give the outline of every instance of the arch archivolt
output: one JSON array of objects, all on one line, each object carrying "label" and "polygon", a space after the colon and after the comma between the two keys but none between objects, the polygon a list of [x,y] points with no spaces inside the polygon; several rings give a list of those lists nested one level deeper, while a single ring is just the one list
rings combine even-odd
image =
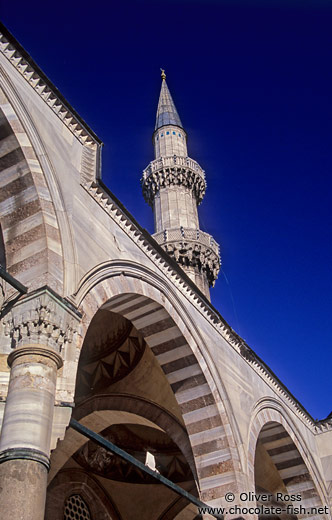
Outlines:
[{"label": "arch archivolt", "polygon": [[52,518],[52,520],[63,520],[64,516],[63,508],[67,498],[73,495],[78,494],[87,504],[93,518],[100,520],[121,520],[121,517],[116,507],[114,502],[109,495],[103,488],[96,478],[90,475],[85,471],[76,467],[75,469],[66,469],[60,472],[49,486],[45,514],[45,519]]},{"label": "arch archivolt", "polygon": [[16,149],[18,158],[16,172],[11,164],[11,171],[2,172],[1,188],[10,183],[10,200],[4,202],[5,211],[4,220],[11,225],[6,225],[6,250],[17,255],[9,261],[10,272],[33,289],[46,284],[60,294],[69,294],[74,290],[76,277],[75,270],[76,256],[74,242],[62,194],[54,170],[39,134],[20,96],[8,76],[3,72],[0,78],[0,107],[11,129],[17,144]]},{"label": "arch archivolt", "polygon": [[[196,471],[191,448],[185,428],[174,415],[162,407],[144,398],[128,394],[121,394],[111,393],[111,399],[109,394],[95,396],[87,399],[75,407],[74,417],[88,427],[92,429],[97,433],[111,425],[123,423],[138,424],[149,426],[156,428],[168,433],[169,437],[175,442],[182,452],[191,468],[194,475]],[[49,475],[48,481],[51,482],[57,473],[65,463],[69,457],[75,453],[87,440],[73,430],[69,430],[66,435],[65,439],[59,444],[56,450],[52,455],[52,463]]]},{"label": "arch archivolt", "polygon": [[201,349],[204,342],[198,332],[197,328],[186,315],[176,296],[165,280],[138,264],[122,261],[100,265],[86,276],[73,299],[82,311],[82,341],[93,317],[100,308],[120,314],[132,322],[136,329],[141,333],[160,365],[172,389],[180,409],[189,438],[195,462],[198,481],[202,499],[207,501],[220,500],[226,491],[238,489],[238,475],[240,471],[240,462],[230,422],[221,397]]},{"label": "arch archivolt", "polygon": [[[255,491],[255,457],[257,440],[260,439],[276,468],[289,494],[301,494],[303,507],[320,507],[327,502],[327,494],[319,471],[309,450],[305,448],[306,444],[300,431],[281,402],[271,398],[263,398],[256,404],[251,420],[247,445],[248,461],[249,488]],[[309,516],[305,518],[315,518]]]}]

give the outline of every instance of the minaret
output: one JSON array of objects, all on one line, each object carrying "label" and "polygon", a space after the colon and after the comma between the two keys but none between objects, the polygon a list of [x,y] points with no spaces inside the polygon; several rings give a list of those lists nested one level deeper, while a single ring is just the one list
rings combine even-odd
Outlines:
[{"label": "minaret", "polygon": [[200,230],[197,207],[201,202],[204,196],[206,188],[205,173],[196,161],[188,157],[187,148],[187,137],[166,82],[166,73],[162,70],[162,83],[157,112],[155,130],[153,134],[153,139],[155,158],[143,172],[142,185],[144,198],[152,206],[154,214],[155,230],[154,238],[168,254],[172,256],[209,300],[209,287],[213,286],[220,268],[219,246],[210,235]]}]

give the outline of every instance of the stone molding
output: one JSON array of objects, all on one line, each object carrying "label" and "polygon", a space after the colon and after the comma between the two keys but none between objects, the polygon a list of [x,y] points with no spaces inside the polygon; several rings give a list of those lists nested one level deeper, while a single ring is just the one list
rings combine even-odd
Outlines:
[{"label": "stone molding", "polygon": [[24,356],[40,356],[48,358],[55,363],[58,369],[63,366],[63,362],[61,357],[58,353],[53,350],[46,349],[41,346],[34,345],[26,347],[21,347],[14,350],[9,354],[7,362],[10,368],[14,361],[18,358]]},{"label": "stone molding", "polygon": [[8,315],[3,319],[3,331],[4,335],[10,338],[11,348],[15,349],[20,348],[19,353],[12,353],[12,358],[22,353],[21,346],[33,345],[31,348],[31,354],[36,353],[36,349],[45,350],[41,347],[49,348],[54,354],[59,353],[63,356],[63,352],[67,345],[76,341],[78,333],[78,326],[80,317],[68,306],[47,289],[44,289],[28,296],[21,300],[13,307]]},{"label": "stone molding", "polygon": [[0,32],[0,51],[42,99],[68,128],[71,132],[82,144],[96,148],[97,144],[101,144],[87,127],[83,125],[79,118],[72,108],[64,101],[61,95],[46,77],[42,77],[42,73],[31,58],[29,61],[18,48],[19,44],[15,46],[13,37],[9,40],[3,32]]},{"label": "stone molding", "polygon": [[[41,187],[37,186],[39,182],[35,181],[36,189],[41,189],[40,198],[47,198],[47,220],[48,224],[56,225],[60,234],[58,245],[65,267],[66,275],[65,277],[62,268],[60,272],[63,277],[63,291],[59,287],[51,284],[44,279],[43,283],[34,286],[37,288],[48,284],[59,294],[71,294],[76,287],[78,274],[76,267],[77,258],[72,227],[70,223],[70,218],[66,211],[63,197],[56,171],[49,157],[43,139],[31,118],[28,107],[24,104],[24,100],[10,77],[5,72],[0,75],[0,84],[3,94],[5,103],[1,107],[18,141],[21,145],[32,175],[39,177],[42,171],[45,181]],[[51,206],[48,201],[52,201],[56,214],[51,211]],[[54,213],[51,220],[49,212]],[[52,234],[51,244],[55,239]],[[96,156],[99,158],[100,148]],[[82,150],[89,147],[82,146]],[[91,154],[95,152],[89,148]],[[28,140],[30,146],[26,146]],[[81,175],[83,166],[81,165]],[[63,249],[63,244],[67,245]]]},{"label": "stone molding", "polygon": [[213,240],[212,236],[197,229],[182,228],[167,230],[163,232],[153,235],[153,237],[170,256],[182,267],[192,267],[199,271],[204,273],[206,277],[210,287],[214,285],[219,273],[221,263],[219,253],[219,245]]},{"label": "stone molding", "polygon": [[188,157],[179,157],[175,156],[170,156],[162,157],[151,162],[143,172],[143,176],[141,181],[144,199],[152,207],[155,195],[163,188],[167,188],[171,186],[181,186],[193,191],[197,201],[197,205],[201,203],[205,195],[206,187],[205,173],[197,162]]},{"label": "stone molding", "polygon": [[218,276],[220,268],[220,259],[211,249],[202,244],[199,241],[193,242],[187,241],[182,241],[167,243],[162,246],[167,253],[176,260],[179,265],[184,268],[187,267],[192,267],[201,273],[205,274],[209,287],[213,287]]},{"label": "stone molding", "polygon": [[37,450],[29,448],[11,448],[0,452],[0,464],[8,461],[15,460],[29,460],[34,461],[40,463],[46,467],[48,472],[50,468],[50,459],[43,453]]},{"label": "stone molding", "polygon": [[203,245],[211,249],[218,257],[220,254],[220,249],[219,245],[210,234],[202,231],[200,229],[179,227],[181,228],[177,228],[167,229],[161,232],[153,234],[152,236],[156,241],[160,245],[167,242],[174,242],[185,239],[191,241],[199,242]]}]

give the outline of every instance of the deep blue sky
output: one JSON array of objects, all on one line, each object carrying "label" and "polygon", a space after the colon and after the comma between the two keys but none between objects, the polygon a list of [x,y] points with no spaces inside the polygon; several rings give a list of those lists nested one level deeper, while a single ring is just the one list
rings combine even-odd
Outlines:
[{"label": "deep blue sky", "polygon": [[152,212],[141,196],[139,180],[143,169],[153,157],[151,140],[160,86],[160,66],[166,69],[167,81],[188,136],[189,154],[207,171],[208,191],[200,210],[201,229],[211,233],[222,245],[223,269],[229,284],[221,274],[212,295],[212,302],[224,317],[270,367],[315,418],[324,418],[331,410],[331,373],[332,243],[331,239],[332,37],[332,3],[318,0],[212,1],[168,0],[148,2],[104,1],[84,5],[80,2],[24,2],[20,0],[2,5],[2,20],[62,93],[104,142],[103,159],[103,180],[145,228],[153,232]]}]

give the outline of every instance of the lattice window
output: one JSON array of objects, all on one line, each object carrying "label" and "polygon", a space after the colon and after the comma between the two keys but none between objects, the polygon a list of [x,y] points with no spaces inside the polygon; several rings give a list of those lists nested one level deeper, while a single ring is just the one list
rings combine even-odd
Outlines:
[{"label": "lattice window", "polygon": [[64,515],[64,520],[92,520],[87,504],[85,502],[79,494],[74,494],[69,497],[65,502]]}]

